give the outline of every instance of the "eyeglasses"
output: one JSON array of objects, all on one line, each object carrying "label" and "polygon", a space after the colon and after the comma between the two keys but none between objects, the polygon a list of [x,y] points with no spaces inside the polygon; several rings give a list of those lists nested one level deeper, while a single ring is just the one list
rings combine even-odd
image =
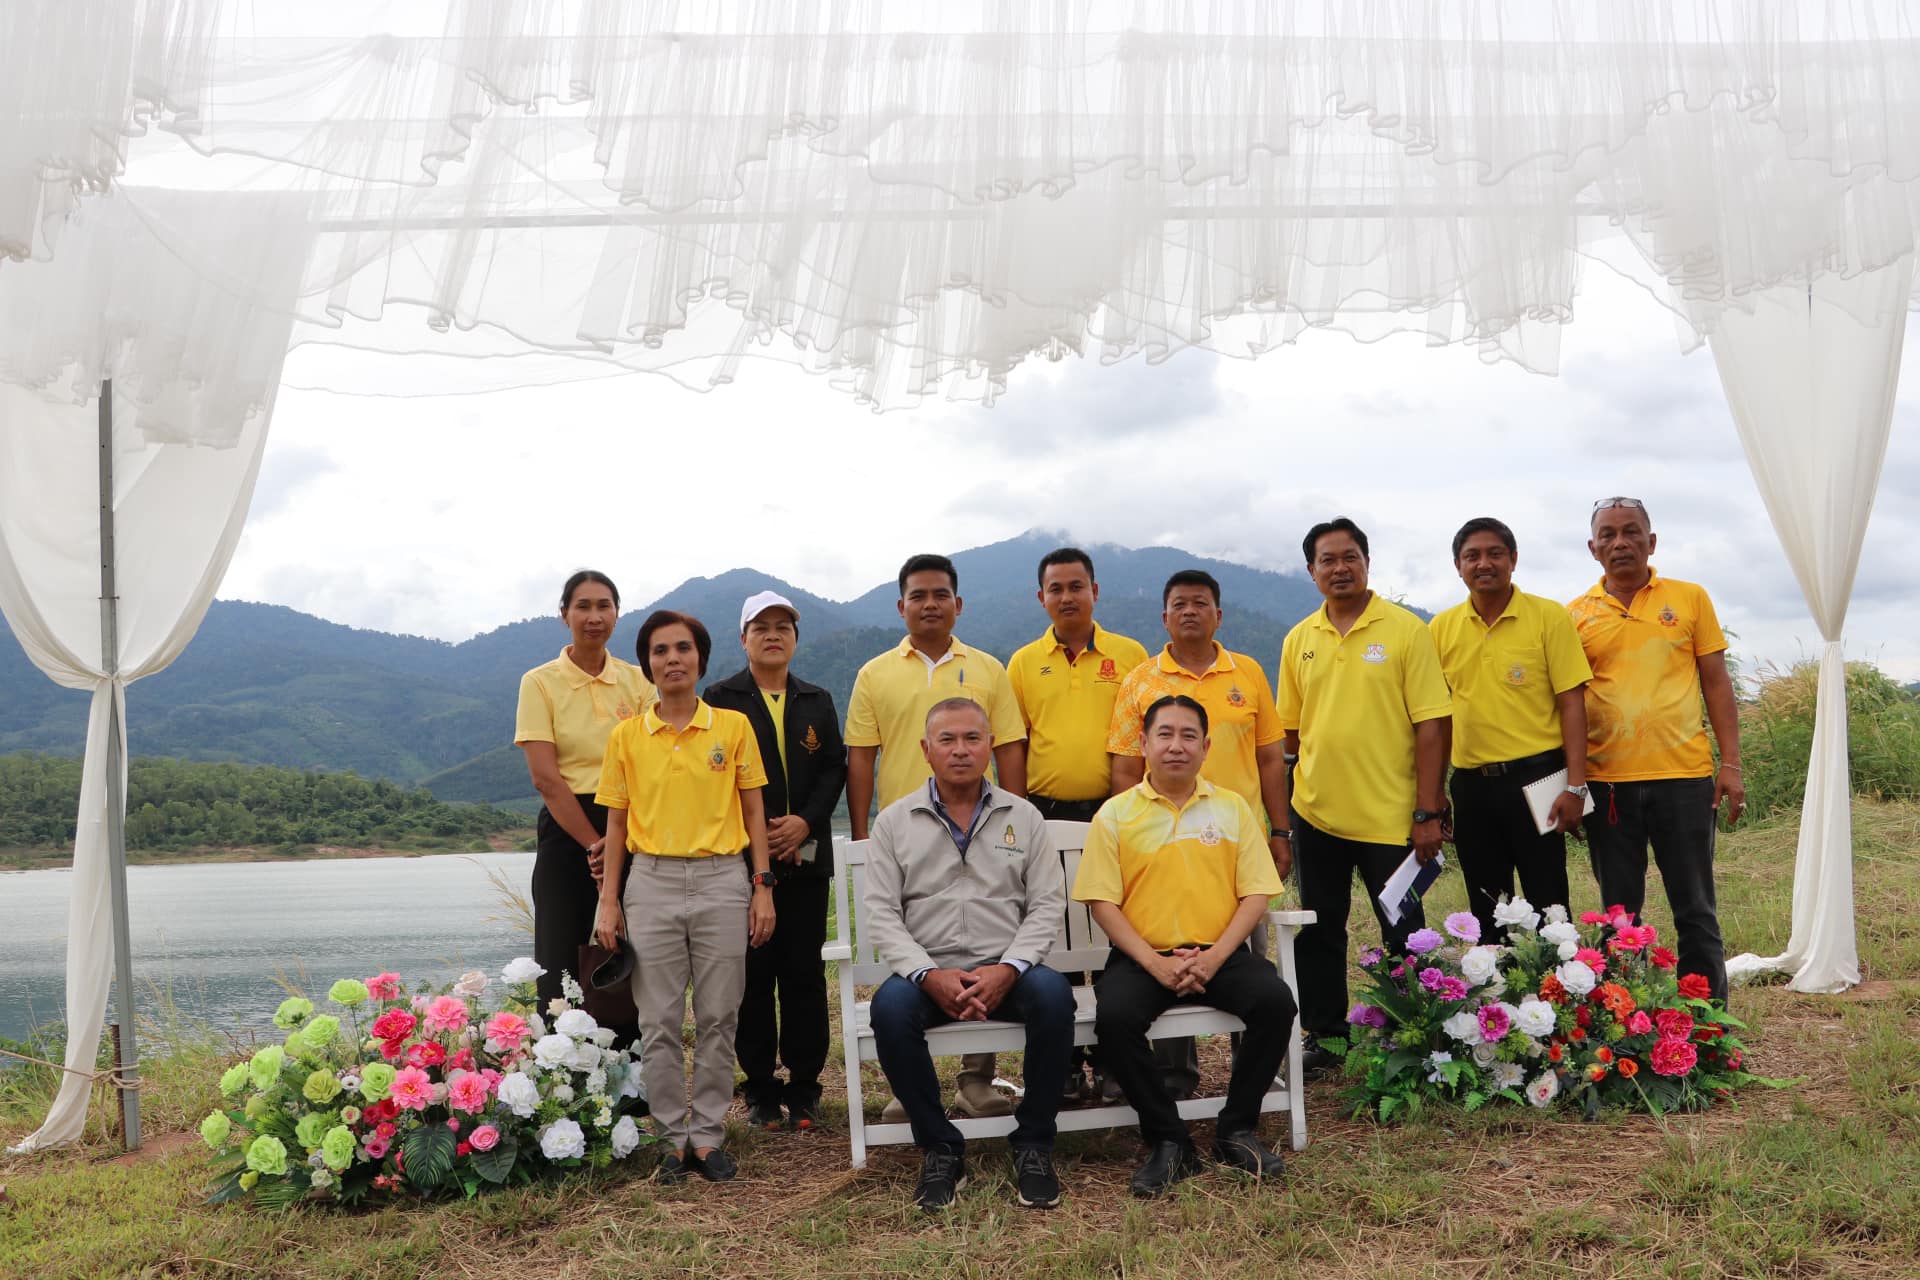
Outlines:
[{"label": "eyeglasses", "polygon": [[1624,496],[1614,496],[1600,499],[1595,502],[1591,510],[1591,514],[1596,514],[1605,509],[1617,507],[1646,511],[1645,505],[1640,499]]}]

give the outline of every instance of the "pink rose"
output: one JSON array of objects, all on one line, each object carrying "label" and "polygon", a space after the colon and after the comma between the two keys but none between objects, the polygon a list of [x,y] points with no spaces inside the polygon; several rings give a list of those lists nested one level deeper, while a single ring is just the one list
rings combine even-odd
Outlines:
[{"label": "pink rose", "polygon": [[503,1049],[510,1049],[524,1042],[530,1035],[530,1028],[523,1017],[503,1010],[489,1018],[483,1028],[485,1038],[497,1044]]},{"label": "pink rose", "polygon": [[470,1018],[469,1009],[465,1002],[453,996],[441,996],[433,999],[427,1008],[425,1015],[426,1024],[432,1030],[444,1032],[458,1032],[466,1026]]},{"label": "pink rose", "polygon": [[368,1157],[374,1160],[383,1159],[390,1149],[391,1144],[390,1139],[376,1135],[366,1140],[365,1147]]},{"label": "pink rose", "polygon": [[433,1102],[433,1085],[426,1071],[416,1067],[408,1066],[398,1071],[388,1093],[400,1108],[422,1111]]},{"label": "pink rose", "polygon": [[402,1009],[394,1008],[384,1011],[373,1023],[371,1029],[373,1035],[383,1040],[403,1040],[413,1032],[417,1025],[417,1020],[413,1014]]},{"label": "pink rose", "polygon": [[1626,1028],[1629,1034],[1636,1035],[1644,1035],[1652,1030],[1653,1024],[1647,1013],[1643,1010],[1636,1010],[1627,1021]]},{"label": "pink rose", "polygon": [[483,1152],[492,1150],[499,1142],[500,1134],[495,1126],[489,1124],[477,1127],[470,1134],[468,1140],[473,1149]]},{"label": "pink rose", "polygon": [[1668,1076],[1683,1076],[1693,1070],[1697,1062],[1697,1052],[1693,1044],[1688,1041],[1679,1039],[1663,1039],[1656,1042],[1648,1055],[1654,1071],[1658,1074]]},{"label": "pink rose", "polygon": [[367,979],[366,983],[371,997],[377,1000],[390,1000],[399,998],[402,988],[402,981],[399,975],[389,972]]},{"label": "pink rose", "polygon": [[454,1109],[471,1114],[481,1111],[487,1105],[489,1090],[486,1078],[470,1072],[453,1079],[449,1086],[449,1104]]},{"label": "pink rose", "polygon": [[442,1064],[447,1056],[443,1047],[435,1041],[419,1041],[406,1049],[406,1058],[409,1064],[418,1067],[427,1068]]}]

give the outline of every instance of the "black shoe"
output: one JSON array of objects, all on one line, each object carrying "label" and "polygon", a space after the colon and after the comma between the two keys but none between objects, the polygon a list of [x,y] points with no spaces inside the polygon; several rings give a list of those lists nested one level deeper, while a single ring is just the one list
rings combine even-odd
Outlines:
[{"label": "black shoe", "polygon": [[1038,1148],[1025,1147],[1013,1149],[1012,1157],[1019,1203],[1027,1208],[1048,1209],[1057,1206],[1061,1197],[1061,1188],[1048,1151]]},{"label": "black shoe", "polygon": [[750,1103],[748,1110],[748,1125],[753,1128],[777,1131],[784,1126],[786,1119],[781,1107],[777,1102],[760,1099]]},{"label": "black shoe", "polygon": [[722,1148],[716,1147],[704,1157],[690,1152],[686,1156],[686,1167],[710,1182],[717,1183],[731,1181],[737,1174],[737,1162]]},{"label": "black shoe", "polygon": [[1147,1162],[1132,1176],[1130,1190],[1135,1197],[1156,1198],[1165,1195],[1177,1183],[1201,1171],[1201,1166],[1197,1153],[1191,1145],[1170,1141],[1155,1143]]},{"label": "black shoe", "polygon": [[963,1154],[948,1147],[932,1147],[924,1153],[922,1171],[914,1192],[914,1201],[921,1210],[932,1212],[950,1207],[968,1181]]},{"label": "black shoe", "polygon": [[819,1128],[822,1122],[817,1099],[790,1100],[788,1104],[788,1114],[791,1127],[795,1130],[804,1132]]},{"label": "black shoe", "polygon": [[1086,1077],[1080,1067],[1076,1065],[1069,1072],[1063,1084],[1061,1095],[1062,1106],[1076,1104],[1088,1096]]},{"label": "black shoe", "polygon": [[1239,1171],[1264,1179],[1278,1178],[1284,1175],[1284,1162],[1282,1157],[1266,1148],[1251,1129],[1234,1132],[1217,1133],[1211,1153],[1217,1162]]},{"label": "black shoe", "polygon": [[654,1180],[664,1185],[678,1185],[686,1182],[689,1168],[688,1156],[681,1152],[675,1151],[667,1154],[656,1168]]},{"label": "black shoe", "polygon": [[1316,1044],[1304,1050],[1302,1061],[1304,1077],[1309,1080],[1321,1078],[1339,1072],[1343,1066],[1345,1059],[1343,1055],[1336,1053]]}]

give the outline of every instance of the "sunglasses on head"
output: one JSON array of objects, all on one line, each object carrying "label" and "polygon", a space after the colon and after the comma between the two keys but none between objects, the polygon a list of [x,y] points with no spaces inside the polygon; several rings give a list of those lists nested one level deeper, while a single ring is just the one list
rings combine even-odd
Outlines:
[{"label": "sunglasses on head", "polygon": [[1596,500],[1591,510],[1591,514],[1596,514],[1603,510],[1616,507],[1640,510],[1644,512],[1646,508],[1644,503],[1636,498],[1624,496],[1614,496]]}]

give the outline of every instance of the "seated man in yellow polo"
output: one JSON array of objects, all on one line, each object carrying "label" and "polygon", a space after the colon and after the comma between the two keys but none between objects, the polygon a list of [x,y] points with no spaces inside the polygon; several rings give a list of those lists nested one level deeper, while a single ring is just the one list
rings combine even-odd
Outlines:
[{"label": "seated man in yellow polo", "polygon": [[1207,709],[1191,697],[1169,694],[1147,707],[1141,744],[1147,762],[1145,779],[1106,802],[1091,825],[1071,896],[1086,903],[1113,947],[1096,987],[1096,1031],[1103,1069],[1117,1079],[1136,1112],[1149,1157],[1130,1182],[1133,1195],[1157,1197],[1199,1169],[1198,1152],[1150,1052],[1146,1032],[1156,1018],[1177,1003],[1204,1003],[1245,1021],[1213,1145],[1214,1159],[1260,1178],[1282,1174],[1282,1158],[1262,1145],[1255,1133],[1261,1104],[1286,1052],[1297,1011],[1291,994],[1273,966],[1257,957],[1247,943],[1281,885],[1262,822],[1238,794],[1200,777],[1209,746]]}]

